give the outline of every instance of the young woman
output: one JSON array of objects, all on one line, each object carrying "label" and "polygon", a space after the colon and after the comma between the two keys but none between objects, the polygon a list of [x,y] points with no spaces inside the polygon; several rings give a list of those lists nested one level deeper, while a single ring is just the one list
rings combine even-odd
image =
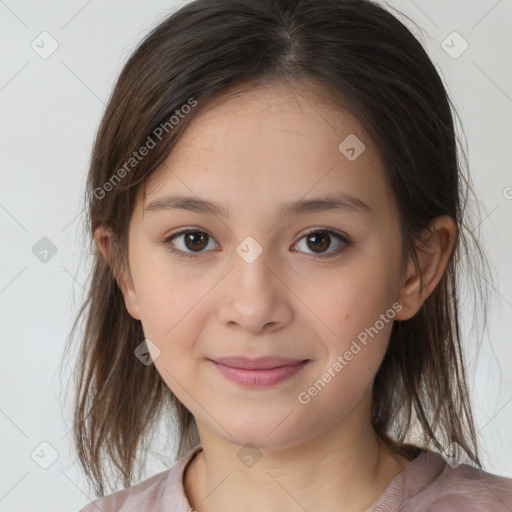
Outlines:
[{"label": "young woman", "polygon": [[[466,249],[473,235],[465,229],[464,186],[469,186],[458,155],[451,104],[440,77],[419,41],[394,15],[369,0],[195,0],[172,14],[146,37],[124,67],[109,102],[95,142],[87,188],[90,235],[96,246],[89,295],[79,317],[86,319],[78,371],[75,437],[79,458],[99,497],[82,511],[325,511],[512,511],[512,480],[485,472],[480,462],[460,344],[458,290],[462,256],[475,256]],[[161,416],[173,417],[178,428],[179,450],[173,467],[133,486],[134,471]],[[125,489],[105,495],[107,461],[123,476]]]}]

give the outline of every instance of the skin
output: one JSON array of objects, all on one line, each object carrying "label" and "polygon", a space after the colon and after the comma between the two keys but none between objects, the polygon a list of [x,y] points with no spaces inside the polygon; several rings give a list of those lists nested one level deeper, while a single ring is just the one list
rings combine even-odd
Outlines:
[{"label": "skin", "polygon": [[[413,317],[441,279],[452,249],[456,228],[450,216],[436,218],[433,233],[419,252],[420,273],[409,260],[402,268],[398,214],[385,179],[380,154],[354,117],[329,103],[328,97],[307,86],[279,84],[259,88],[214,104],[195,118],[172,152],[139,193],[129,228],[129,271],[118,279],[129,314],[141,321],[145,334],[161,352],[151,351],[156,367],[171,390],[195,417],[203,450],[189,463],[184,476],[185,491],[191,506],[199,512],[234,510],[257,511],[340,511],[361,511],[371,506],[410,461],[387,451],[371,426],[371,386],[386,350],[392,325],[390,321],[308,404],[299,403],[297,396],[318,380],[363,330],[374,324],[397,301],[401,306],[394,319],[403,320]],[[206,359],[231,355],[278,355],[312,360],[295,376],[269,388],[246,388],[227,379]],[[370,213],[324,211],[281,217],[276,213],[280,204],[336,191],[347,193],[368,204]],[[149,203],[172,193],[201,197],[230,208],[230,218],[181,210],[143,211]],[[344,244],[331,236],[331,247],[316,250],[304,235],[327,228],[346,234],[353,243],[333,257],[321,259],[322,254],[333,253]],[[185,227],[210,235],[195,258],[183,258],[167,250],[169,246],[194,254],[194,247],[180,235],[166,246],[163,240]],[[350,134],[356,134],[367,148],[355,161],[349,161],[337,147]],[[248,235],[254,238],[264,251],[249,264],[235,250]],[[249,442],[261,458],[248,468],[236,454]],[[99,228],[95,235],[101,251],[109,259],[110,236],[108,230]],[[420,274],[424,285],[420,292]]]}]

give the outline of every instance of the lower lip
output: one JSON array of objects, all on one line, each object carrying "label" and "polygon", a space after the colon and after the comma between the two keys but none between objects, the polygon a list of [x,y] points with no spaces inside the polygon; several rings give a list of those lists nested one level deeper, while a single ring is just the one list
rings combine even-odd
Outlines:
[{"label": "lower lip", "polygon": [[310,362],[307,360],[296,364],[278,367],[270,369],[247,369],[235,368],[213,361],[211,361],[225,377],[239,384],[247,386],[255,386],[262,387],[271,386],[283,381],[295,375]]}]

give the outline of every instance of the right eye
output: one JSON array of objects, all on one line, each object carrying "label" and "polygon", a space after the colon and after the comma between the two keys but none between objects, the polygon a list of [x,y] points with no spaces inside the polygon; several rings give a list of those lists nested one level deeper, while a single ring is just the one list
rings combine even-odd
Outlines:
[{"label": "right eye", "polygon": [[[206,232],[187,228],[189,229],[182,230],[165,238],[163,242],[169,251],[176,254],[181,257],[196,258],[208,245],[208,240],[213,241],[213,239]],[[183,238],[180,244],[182,248],[176,248],[174,241],[180,237],[184,237]],[[191,250],[191,252],[187,252],[187,250]]]}]

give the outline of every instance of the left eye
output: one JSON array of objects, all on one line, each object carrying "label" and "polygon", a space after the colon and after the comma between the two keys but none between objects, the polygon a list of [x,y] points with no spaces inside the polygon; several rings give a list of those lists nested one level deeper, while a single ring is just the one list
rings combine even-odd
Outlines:
[{"label": "left eye", "polygon": [[[334,256],[342,252],[345,248],[349,247],[352,243],[348,238],[330,229],[316,229],[318,230],[311,231],[302,237],[301,240],[305,239],[307,247],[309,248],[313,247],[313,252],[320,255],[319,258],[325,258]],[[332,246],[331,239],[332,237],[336,238],[341,245],[339,248],[324,254],[325,250]],[[295,245],[298,246],[300,241]]]},{"label": "left eye", "polygon": [[[341,234],[329,229],[317,229],[302,236],[300,240],[293,247],[299,246],[304,238],[307,248],[313,248],[313,254],[319,254],[320,258],[330,257],[338,254],[353,243],[348,238]],[[181,257],[197,257],[204,249],[208,248],[209,242],[213,242],[213,238],[203,231],[187,229],[167,237],[164,241],[164,243],[170,251]],[[323,255],[325,251],[331,247],[332,243],[331,241],[332,237],[336,238],[341,246],[338,248]],[[175,248],[174,239],[178,239],[184,237],[181,244],[183,248]],[[213,246],[217,245],[214,242]]]}]

